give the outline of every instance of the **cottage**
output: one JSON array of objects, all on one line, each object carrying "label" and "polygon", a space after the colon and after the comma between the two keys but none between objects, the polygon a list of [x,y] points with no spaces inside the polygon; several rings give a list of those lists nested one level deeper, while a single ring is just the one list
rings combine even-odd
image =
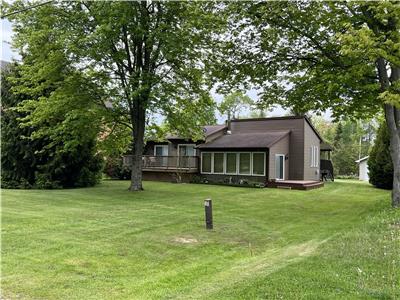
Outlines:
[{"label": "cottage", "polygon": [[[203,180],[209,182],[232,184],[260,184],[273,187],[312,188],[322,186],[321,179],[321,165],[320,152],[331,151],[331,148],[321,149],[322,138],[307,117],[290,116],[292,117],[281,117],[233,120],[224,125],[204,126],[204,140],[195,142],[178,136],[168,136],[165,142],[149,141],[146,145],[143,160],[143,175],[145,179],[170,181],[172,180],[191,181],[194,176],[199,177]],[[332,175],[334,170],[328,170]],[[129,164],[128,159],[124,164]]]}]

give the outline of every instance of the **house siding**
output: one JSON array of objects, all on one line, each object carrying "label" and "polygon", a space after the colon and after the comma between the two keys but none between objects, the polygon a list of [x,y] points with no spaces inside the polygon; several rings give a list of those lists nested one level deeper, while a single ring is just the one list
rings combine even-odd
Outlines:
[{"label": "house siding", "polygon": [[278,142],[276,143],[271,147],[270,146],[269,154],[268,180],[272,180],[276,178],[276,172],[275,155],[278,154],[283,154],[286,156],[284,157],[289,157],[289,159],[285,160],[285,164],[284,177],[285,180],[289,179],[290,162],[289,149],[289,145],[290,135],[287,135]]},{"label": "house siding", "polygon": [[292,119],[284,119],[248,120],[235,120],[231,122],[230,129],[232,132],[249,133],[256,131],[262,132],[272,130],[290,130],[289,145],[289,158],[290,162],[289,167],[288,178],[294,180],[304,180],[304,122],[307,122],[302,118],[294,118]]},{"label": "house siding", "polygon": [[[304,180],[320,180],[320,140],[306,120],[303,120],[304,126]],[[317,155],[318,167],[311,167],[311,146],[318,146]]]}]

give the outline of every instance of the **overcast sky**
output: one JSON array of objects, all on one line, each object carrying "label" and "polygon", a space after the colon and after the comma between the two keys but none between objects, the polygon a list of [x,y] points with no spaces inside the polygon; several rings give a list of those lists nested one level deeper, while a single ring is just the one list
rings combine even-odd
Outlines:
[{"label": "overcast sky", "polygon": [[[13,59],[18,59],[19,57],[18,53],[11,48],[12,29],[11,23],[7,20],[1,19],[1,38],[2,42],[1,51],[1,60],[7,61],[11,61]],[[288,112],[280,107],[275,107],[272,112],[268,112],[268,116],[284,116]],[[249,90],[246,94],[254,100],[258,100],[259,98],[256,90]],[[211,90],[211,94],[218,104],[222,101],[223,97],[222,95],[218,94]],[[217,114],[218,123],[223,123],[226,119],[218,113]],[[243,111],[242,115],[244,116],[249,114],[249,111]],[[329,119],[329,114],[325,114],[325,118]]]}]

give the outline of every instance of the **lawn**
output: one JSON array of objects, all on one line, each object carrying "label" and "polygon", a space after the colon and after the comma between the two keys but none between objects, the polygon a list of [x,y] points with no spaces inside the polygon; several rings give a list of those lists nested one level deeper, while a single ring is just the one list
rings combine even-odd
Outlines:
[{"label": "lawn", "polygon": [[[274,189],[257,189],[219,186],[144,182],[145,192],[129,193],[127,181],[106,181],[94,188],[63,190],[2,190],[2,292],[5,299],[259,299],[330,299],[334,298],[359,299],[400,299],[400,212],[389,209],[391,192],[376,189],[367,184],[354,181],[341,181],[326,184],[324,188],[308,191],[297,191]],[[213,198],[214,218],[214,231],[205,231],[203,199]]]}]

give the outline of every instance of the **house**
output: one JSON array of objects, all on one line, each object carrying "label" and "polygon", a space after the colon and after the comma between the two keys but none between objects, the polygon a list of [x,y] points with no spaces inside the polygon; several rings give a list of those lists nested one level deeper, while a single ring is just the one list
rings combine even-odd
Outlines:
[{"label": "house", "polygon": [[[291,117],[281,117],[233,120],[224,125],[204,126],[204,141],[194,141],[177,136],[168,136],[165,142],[148,141],[146,145],[143,160],[143,179],[169,181],[173,180],[186,181],[192,181],[194,177],[203,181],[214,183],[239,184],[261,184],[270,187],[310,188],[322,186],[320,164],[320,153],[331,151],[331,148],[321,149],[322,138],[307,117],[289,116]],[[130,163],[129,158],[125,157],[125,165]]]},{"label": "house", "polygon": [[359,166],[359,180],[364,181],[369,181],[368,161],[369,156],[367,156],[355,161]]}]

